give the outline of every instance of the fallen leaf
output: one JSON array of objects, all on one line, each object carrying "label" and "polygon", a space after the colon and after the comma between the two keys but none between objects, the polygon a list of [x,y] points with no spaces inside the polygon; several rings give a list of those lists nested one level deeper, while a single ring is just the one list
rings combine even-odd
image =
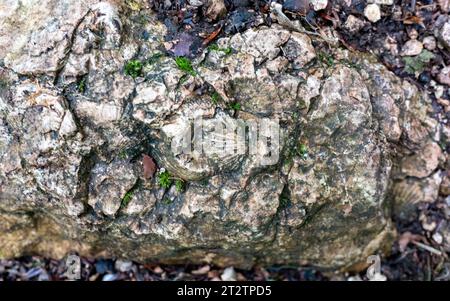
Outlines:
[{"label": "fallen leaf", "polygon": [[406,25],[412,25],[417,24],[422,26],[425,27],[424,23],[422,18],[417,16],[411,16],[404,19],[403,22]]},{"label": "fallen leaf", "polygon": [[222,26],[219,27],[219,28],[214,31],[203,41],[202,45],[205,46],[206,46],[218,36],[222,28]]},{"label": "fallen leaf", "polygon": [[145,154],[143,156],[143,164],[144,170],[143,175],[145,179],[149,179],[152,178],[156,171],[156,165],[153,159],[149,156]]}]

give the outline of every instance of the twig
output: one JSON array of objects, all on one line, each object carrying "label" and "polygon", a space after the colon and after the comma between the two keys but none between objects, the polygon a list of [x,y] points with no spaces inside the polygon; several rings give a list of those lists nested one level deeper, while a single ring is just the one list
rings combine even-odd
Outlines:
[{"label": "twig", "polygon": [[420,248],[421,248],[428,251],[433,254],[441,256],[443,255],[442,252],[432,247],[422,243],[415,241],[413,241],[411,242]]},{"label": "twig", "polygon": [[325,37],[321,34],[320,33],[307,30],[299,23],[295,23],[290,20],[282,11],[282,5],[278,3],[274,2],[272,2],[270,7],[272,12],[276,19],[279,24],[286,27],[290,29],[298,32],[307,34],[317,36],[321,38],[327,42],[332,42],[331,40]]},{"label": "twig", "polygon": [[202,43],[202,46],[205,47],[212,41],[217,37],[222,29],[222,25],[220,25],[218,29],[215,30],[207,37],[205,39]]}]

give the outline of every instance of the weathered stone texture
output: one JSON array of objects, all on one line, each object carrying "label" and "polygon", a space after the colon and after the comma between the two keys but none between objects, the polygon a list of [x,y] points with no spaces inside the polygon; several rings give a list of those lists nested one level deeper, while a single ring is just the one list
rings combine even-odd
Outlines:
[{"label": "weathered stone texture", "polygon": [[[347,267],[364,260],[388,241],[391,229],[388,209],[395,199],[397,209],[412,202],[425,200],[438,191],[441,177],[436,168],[444,158],[439,148],[438,126],[426,113],[426,97],[408,83],[396,77],[369,56],[335,49],[335,65],[323,66],[309,37],[277,26],[255,28],[218,40],[219,50],[207,49],[193,63],[196,75],[189,75],[178,69],[175,60],[162,53],[166,29],[141,2],[139,11],[119,1],[11,1],[0,8],[0,61],[1,65],[0,122],[0,256],[7,257],[30,253],[63,256],[71,249],[84,254],[107,254],[139,260],[155,260],[165,262],[201,261],[248,266],[253,263],[304,263],[327,267]],[[271,166],[260,165],[257,155],[246,154],[221,157],[205,154],[182,155],[172,153],[170,135],[183,129],[186,119],[200,116],[207,126],[217,120],[228,123],[269,118],[281,123],[280,159]],[[186,189],[179,192],[174,185],[166,189],[159,186],[156,177],[148,179],[143,176],[142,154],[148,154],[174,177],[185,181]],[[145,62],[141,76],[134,78],[124,73],[124,66],[131,58]],[[230,110],[230,103],[240,103],[241,110]],[[399,152],[393,145],[400,141],[405,145]]]}]

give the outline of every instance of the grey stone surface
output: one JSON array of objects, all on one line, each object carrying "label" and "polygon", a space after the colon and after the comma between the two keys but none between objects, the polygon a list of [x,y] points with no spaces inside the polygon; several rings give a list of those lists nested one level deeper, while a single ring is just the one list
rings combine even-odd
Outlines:
[{"label": "grey stone surface", "polygon": [[[46,1],[21,3],[11,0],[2,12],[0,31],[0,258],[33,253],[61,257],[71,250],[90,255],[107,254],[140,261],[181,262],[211,262],[222,265],[248,266],[254,263],[299,263],[344,269],[360,262],[387,243],[392,232],[387,208],[396,200],[398,214],[413,199],[406,189],[414,187],[413,192],[425,199],[438,191],[441,177],[435,170],[443,155],[436,146],[439,130],[435,121],[426,115],[426,96],[388,71],[370,56],[334,49],[335,65],[322,65],[309,36],[277,26],[253,28],[218,41],[219,50],[207,49],[193,61],[195,76],[178,69],[175,60],[162,53],[166,28],[141,1],[135,1],[140,10],[118,1]],[[280,160],[269,166],[261,165],[255,155],[246,154],[221,157],[210,155],[185,155],[171,153],[170,133],[183,130],[183,119],[202,116],[206,125],[218,121],[230,123],[268,118],[280,120]],[[142,154],[151,155],[160,170],[154,178],[143,177]],[[145,63],[136,79],[126,74],[124,67],[132,58]],[[172,176],[172,185],[162,188],[158,181],[162,168]],[[185,190],[176,189],[174,180],[184,180]],[[241,110],[228,109],[231,103],[240,103]],[[401,140],[404,146],[400,152],[393,146]],[[148,39],[142,39],[143,30],[149,33]]]}]

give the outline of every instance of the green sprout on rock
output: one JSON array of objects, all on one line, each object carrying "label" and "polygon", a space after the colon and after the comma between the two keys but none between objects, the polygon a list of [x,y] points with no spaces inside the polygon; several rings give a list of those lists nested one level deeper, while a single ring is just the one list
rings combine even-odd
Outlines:
[{"label": "green sprout on rock", "polygon": [[135,78],[141,75],[141,73],[143,66],[142,62],[138,60],[131,60],[127,62],[125,66],[125,72],[126,74],[131,76],[131,77]]},{"label": "green sprout on rock", "polygon": [[133,196],[133,192],[132,191],[128,191],[124,196],[121,203],[121,207],[124,208],[128,205],[131,200]]},{"label": "green sprout on rock", "polygon": [[181,193],[182,192],[185,190],[185,182],[183,180],[179,179],[178,178],[175,182],[175,185],[177,192]]},{"label": "green sprout on rock", "polygon": [[213,44],[208,47],[208,49],[211,51],[218,51],[222,52],[226,55],[230,55],[232,52],[232,48],[230,47],[223,48],[218,46],[217,44]]},{"label": "green sprout on rock", "polygon": [[229,108],[237,111],[240,110],[241,110],[241,104],[237,102],[236,102],[229,104]]},{"label": "green sprout on rock", "polygon": [[162,187],[166,189],[167,189],[171,186],[172,182],[171,176],[169,172],[167,171],[165,171],[161,173],[158,175],[157,181],[158,179],[158,184]]},{"label": "green sprout on rock", "polygon": [[177,57],[175,60],[177,67],[181,70],[193,76],[197,75],[193,68],[191,62],[188,58],[182,57]]},{"label": "green sprout on rock", "polygon": [[412,57],[405,57],[404,56],[403,61],[405,65],[405,69],[404,67],[405,72],[412,74],[417,73],[415,72],[419,73],[423,72],[427,65],[428,64],[429,64],[431,60],[435,58],[435,55],[431,52],[427,50],[423,50],[418,56]]},{"label": "green sprout on rock", "polygon": [[173,201],[169,198],[167,197],[165,197],[162,202],[162,203],[166,205],[170,205],[172,202]]},{"label": "green sprout on rock", "polygon": [[308,155],[308,151],[307,148],[305,144],[300,144],[297,151],[298,151],[298,153],[301,157],[305,159],[305,157],[306,159]]},{"label": "green sprout on rock", "polygon": [[221,97],[219,93],[215,91],[211,96],[211,100],[214,105],[217,105],[219,101],[220,99],[221,101]]},{"label": "green sprout on rock", "polygon": [[82,78],[78,84],[78,91],[82,93],[85,91],[86,85],[86,78]]},{"label": "green sprout on rock", "polygon": [[323,51],[319,51],[317,54],[317,57],[320,63],[327,65],[329,67],[331,67],[335,65],[335,63],[334,59],[332,55]]}]

